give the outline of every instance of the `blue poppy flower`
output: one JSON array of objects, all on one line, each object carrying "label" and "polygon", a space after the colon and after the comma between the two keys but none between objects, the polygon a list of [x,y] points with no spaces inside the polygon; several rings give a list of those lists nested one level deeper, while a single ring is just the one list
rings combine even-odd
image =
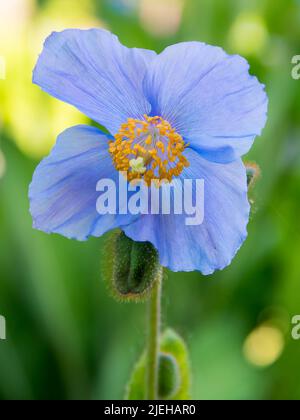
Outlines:
[{"label": "blue poppy flower", "polygon": [[[70,128],[60,135],[52,152],[36,169],[29,193],[34,227],[48,233],[57,233],[73,239],[84,240],[92,236],[97,237],[114,228],[120,228],[134,241],[149,241],[158,249],[161,264],[175,271],[199,271],[208,274],[228,266],[246,238],[250,207],[248,200],[246,170],[240,157],[248,152],[256,136],[260,134],[266,122],[267,98],[264,88],[255,77],[249,75],[249,66],[246,60],[237,55],[229,56],[220,48],[197,42],[188,42],[170,46],[159,55],[152,51],[126,48],[107,30],[94,29],[86,31],[68,30],[53,34],[47,39],[33,74],[33,81],[49,94],[74,106],[96,122],[107,128],[109,136],[97,128],[82,126]],[[117,181],[120,171],[128,171],[129,181],[135,177],[142,178],[148,183],[153,179],[203,179],[205,183],[205,218],[200,226],[187,226],[183,215],[174,214],[112,215],[100,215],[95,208],[98,195],[96,184],[100,179],[107,178]]]}]

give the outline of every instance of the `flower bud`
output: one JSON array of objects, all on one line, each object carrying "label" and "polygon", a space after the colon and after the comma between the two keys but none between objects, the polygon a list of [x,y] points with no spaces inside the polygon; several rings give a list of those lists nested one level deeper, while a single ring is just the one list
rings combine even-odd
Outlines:
[{"label": "flower bud", "polygon": [[245,163],[247,174],[247,178],[248,188],[251,189],[253,188],[257,180],[260,176],[260,170],[259,166],[255,163],[251,162],[247,162]]},{"label": "flower bud", "polygon": [[159,281],[162,274],[162,268],[159,263],[158,252],[150,242],[136,242],[126,236],[122,231],[117,231],[110,239],[106,251],[107,251],[104,262],[105,264],[105,274],[106,280],[113,295],[120,301],[143,301],[149,296],[155,281]]},{"label": "flower bud", "polygon": [[158,390],[159,399],[166,400],[172,399],[172,398],[178,391],[180,384],[180,373],[178,365],[176,360],[174,356],[170,354],[161,353],[159,359],[159,392]]}]

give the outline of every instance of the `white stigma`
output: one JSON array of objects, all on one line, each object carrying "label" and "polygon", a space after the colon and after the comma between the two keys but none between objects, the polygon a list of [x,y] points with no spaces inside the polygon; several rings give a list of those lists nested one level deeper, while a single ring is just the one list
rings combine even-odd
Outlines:
[{"label": "white stigma", "polygon": [[144,158],[142,157],[137,157],[139,158],[130,160],[129,164],[133,172],[140,174],[144,174],[145,173],[147,169],[145,166]]}]

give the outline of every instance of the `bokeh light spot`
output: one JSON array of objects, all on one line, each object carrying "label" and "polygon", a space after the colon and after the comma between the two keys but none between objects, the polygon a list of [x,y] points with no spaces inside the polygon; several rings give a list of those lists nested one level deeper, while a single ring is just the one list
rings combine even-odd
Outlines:
[{"label": "bokeh light spot", "polygon": [[270,366],[276,362],[280,357],[284,349],[284,337],[282,332],[276,327],[266,324],[259,327],[252,332],[250,334],[247,338],[244,345],[244,355],[247,361],[256,366],[261,367],[266,367]]},{"label": "bokeh light spot", "polygon": [[155,36],[161,37],[170,36],[174,35],[178,30],[181,24],[184,5],[184,0],[140,0],[140,6],[139,13],[142,26],[151,34]]},{"label": "bokeh light spot", "polygon": [[4,176],[6,168],[6,163],[4,155],[2,151],[0,149],[0,179]]},{"label": "bokeh light spot", "polygon": [[231,48],[238,53],[244,55],[256,55],[262,52],[267,45],[268,37],[268,31],[263,17],[257,14],[253,13],[244,13],[239,15],[231,28],[229,35],[229,43]]}]

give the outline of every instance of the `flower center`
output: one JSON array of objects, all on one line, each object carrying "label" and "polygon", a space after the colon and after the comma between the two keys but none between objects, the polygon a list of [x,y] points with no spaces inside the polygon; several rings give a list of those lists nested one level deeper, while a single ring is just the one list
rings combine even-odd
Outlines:
[{"label": "flower center", "polygon": [[179,176],[182,172],[184,168],[190,165],[183,153],[187,146],[184,142],[183,138],[175,131],[169,123],[160,117],[151,117],[144,115],[145,120],[140,120],[129,118],[126,123],[122,124],[120,130],[115,136],[115,141],[111,141],[109,145],[109,151],[112,157],[115,168],[119,171],[127,172],[127,178],[129,182],[136,179],[144,179],[147,184],[151,185],[152,180],[158,181],[165,180],[171,182],[174,176]]}]

